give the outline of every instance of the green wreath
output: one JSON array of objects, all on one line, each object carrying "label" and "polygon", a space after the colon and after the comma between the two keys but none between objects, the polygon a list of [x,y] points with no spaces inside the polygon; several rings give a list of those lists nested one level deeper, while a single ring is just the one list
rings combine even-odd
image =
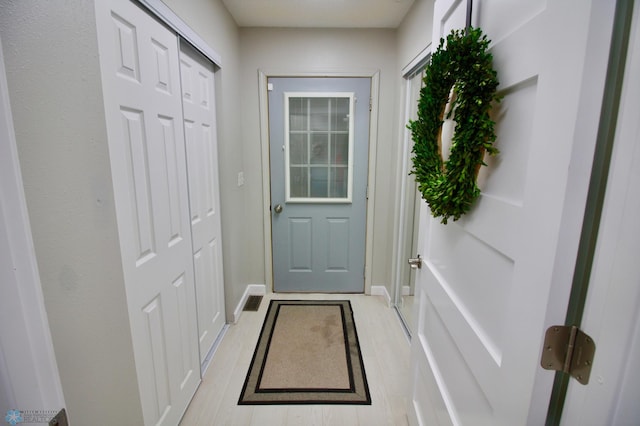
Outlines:
[{"label": "green wreath", "polygon": [[[496,138],[494,123],[489,114],[493,101],[499,101],[496,91],[498,84],[497,75],[492,66],[493,56],[486,51],[490,42],[478,27],[465,30],[454,30],[446,38],[446,50],[442,39],[427,68],[418,104],[417,120],[409,122],[407,127],[412,131],[413,147],[413,168],[411,173],[415,175],[419,190],[429,206],[434,217],[442,217],[441,223],[446,224],[449,218],[456,220],[469,211],[480,191],[476,183],[477,174],[481,165],[486,165],[483,161],[485,151],[492,155],[500,152],[492,145]],[[444,163],[441,154],[441,136],[444,113],[453,88],[453,94],[447,118],[453,116],[456,123],[449,158]]]}]

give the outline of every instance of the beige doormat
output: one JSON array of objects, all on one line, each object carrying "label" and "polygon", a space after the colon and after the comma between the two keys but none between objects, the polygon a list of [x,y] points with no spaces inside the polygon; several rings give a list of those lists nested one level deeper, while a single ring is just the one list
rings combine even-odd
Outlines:
[{"label": "beige doormat", "polygon": [[242,405],[259,404],[357,404],[370,405],[371,401],[351,306],[349,300],[271,300],[265,319],[238,403]]}]

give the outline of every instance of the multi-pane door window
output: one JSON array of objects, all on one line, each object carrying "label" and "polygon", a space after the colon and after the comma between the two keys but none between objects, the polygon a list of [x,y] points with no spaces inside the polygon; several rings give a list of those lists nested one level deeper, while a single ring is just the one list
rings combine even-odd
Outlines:
[{"label": "multi-pane door window", "polygon": [[353,93],[285,93],[286,115],[286,174],[287,202],[351,202],[353,138]]}]

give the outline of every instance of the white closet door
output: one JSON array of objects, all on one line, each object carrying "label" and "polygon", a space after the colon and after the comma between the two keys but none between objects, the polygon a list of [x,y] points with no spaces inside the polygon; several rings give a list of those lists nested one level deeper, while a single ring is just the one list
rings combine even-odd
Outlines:
[{"label": "white closet door", "polygon": [[225,323],[220,211],[217,146],[214,94],[214,77],[213,64],[188,45],[182,42],[180,56],[184,121],[184,129],[188,166],[189,193],[193,244],[193,253],[198,314],[198,328],[201,362],[206,356]]},{"label": "white closet door", "polygon": [[122,259],[139,387],[145,425],[175,425],[180,420],[200,381],[195,298],[189,220],[186,162],[182,124],[182,106],[180,90],[178,41],[176,36],[132,3],[125,0],[96,2],[96,12],[106,118]]}]

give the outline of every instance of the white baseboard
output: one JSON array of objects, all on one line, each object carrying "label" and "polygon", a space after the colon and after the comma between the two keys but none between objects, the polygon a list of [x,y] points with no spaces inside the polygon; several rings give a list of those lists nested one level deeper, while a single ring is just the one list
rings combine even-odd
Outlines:
[{"label": "white baseboard", "polygon": [[250,295],[266,295],[266,285],[262,284],[249,284],[246,288],[244,293],[236,307],[233,314],[233,324],[237,323],[242,313],[246,301]]},{"label": "white baseboard", "polygon": [[388,292],[386,287],[383,285],[372,285],[371,288],[371,295],[374,296],[383,296],[389,308],[391,305],[391,298]]}]

